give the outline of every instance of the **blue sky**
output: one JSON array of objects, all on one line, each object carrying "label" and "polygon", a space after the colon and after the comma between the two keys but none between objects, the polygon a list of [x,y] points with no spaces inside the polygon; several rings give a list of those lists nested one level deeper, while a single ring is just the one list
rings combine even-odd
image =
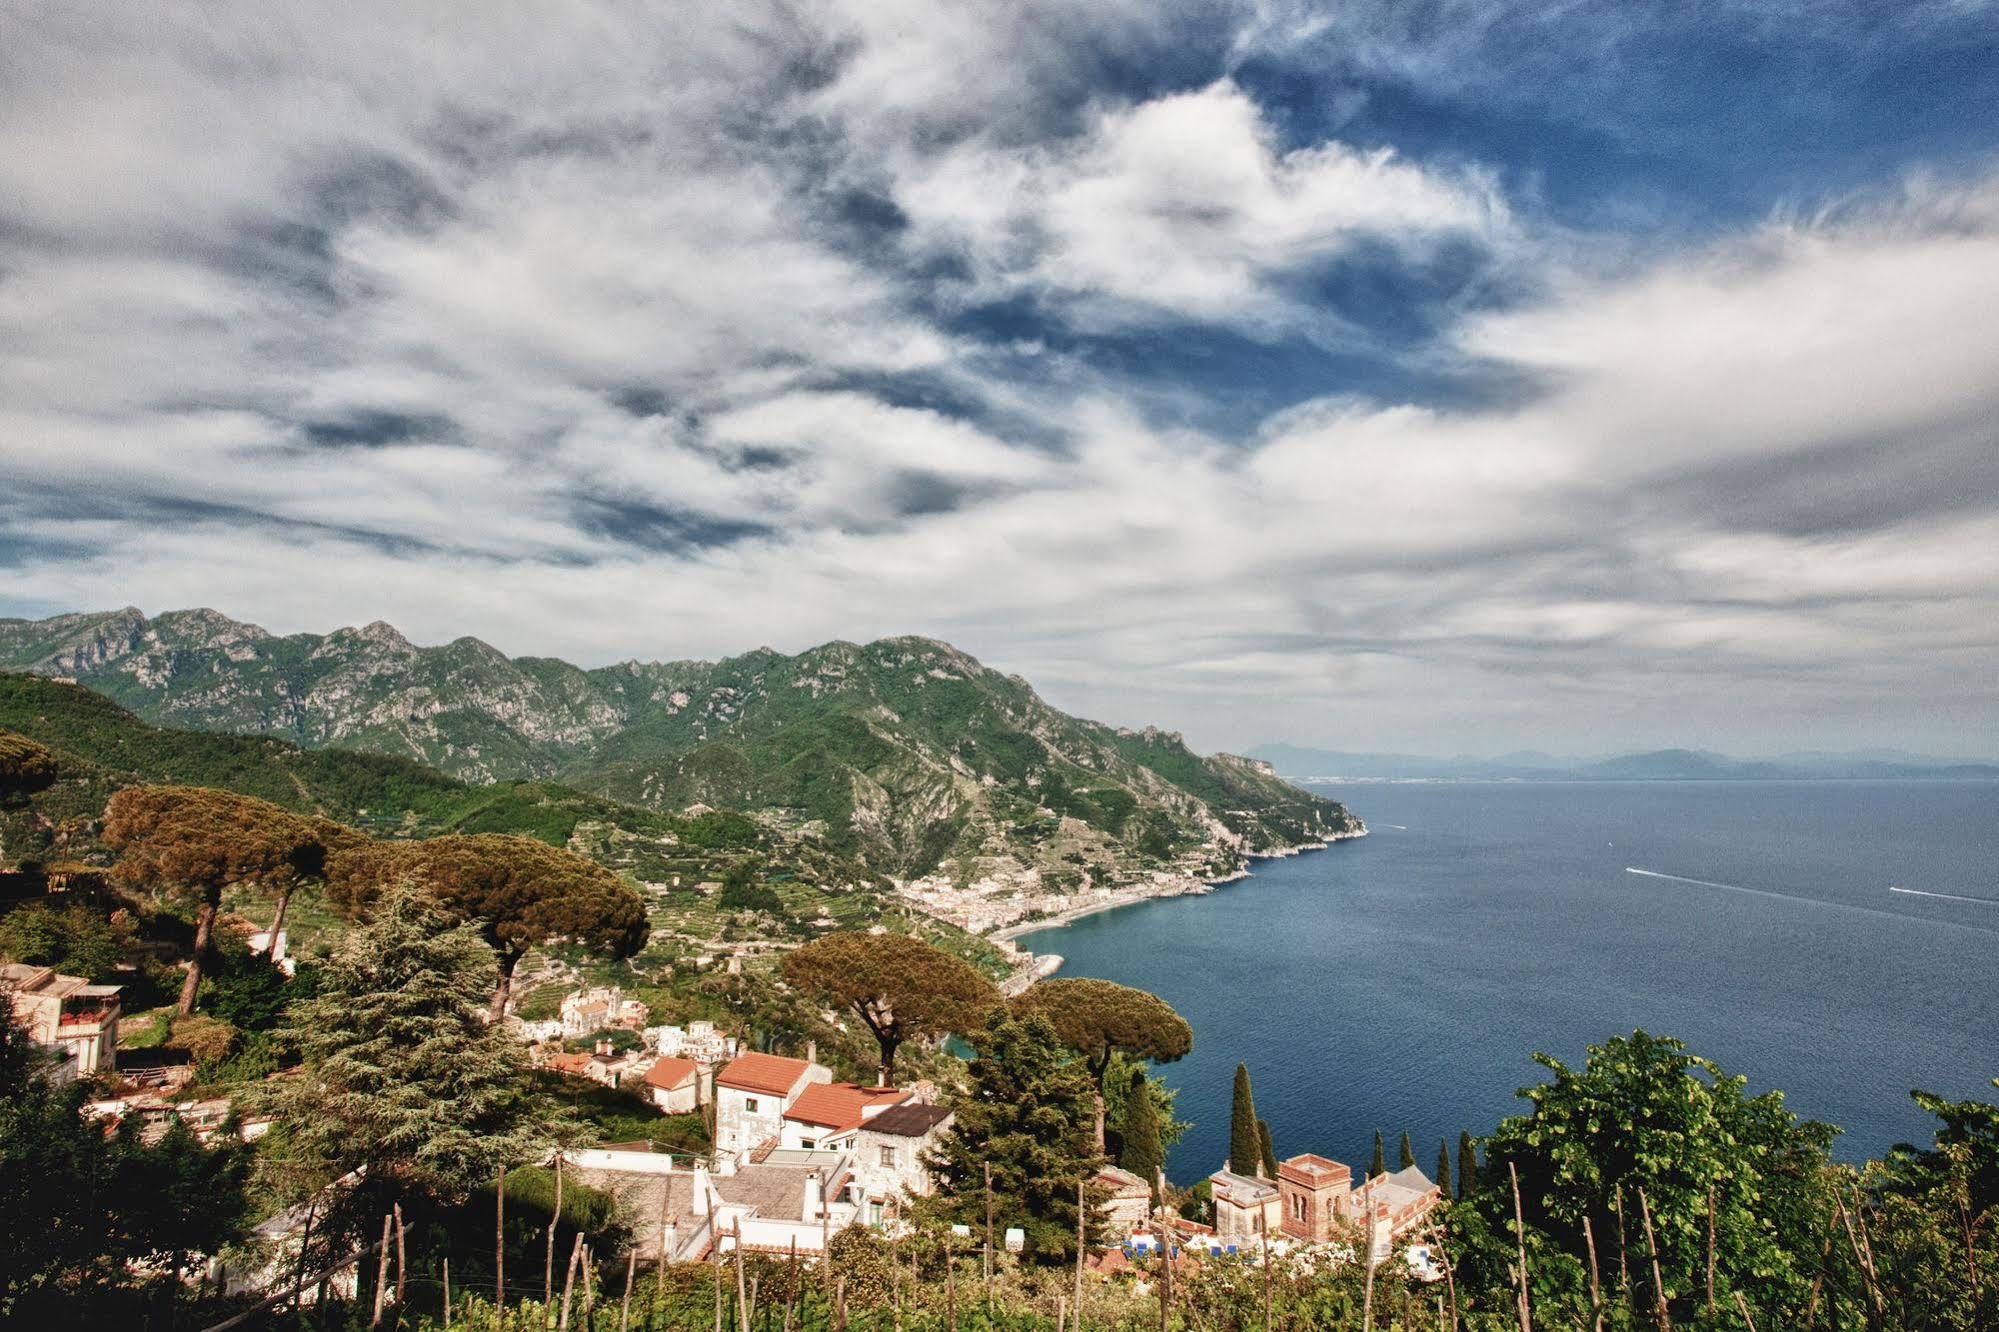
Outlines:
[{"label": "blue sky", "polygon": [[951,639],[1079,712],[1177,727],[1208,748],[1266,741],[1452,752],[1696,744],[1741,751],[1880,744],[1967,754],[1999,749],[1999,26],[1994,4],[1725,0],[1669,6],[1507,2],[814,4],[489,6],[472,26],[389,6],[9,7],[0,102],[0,614],[208,605],[284,632],[388,618],[419,642],[475,633],[505,650],[604,663],[919,631]]}]

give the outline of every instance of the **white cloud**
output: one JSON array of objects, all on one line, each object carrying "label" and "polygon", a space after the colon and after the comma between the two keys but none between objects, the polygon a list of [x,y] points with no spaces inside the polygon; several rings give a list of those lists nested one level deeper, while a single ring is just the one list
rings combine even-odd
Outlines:
[{"label": "white cloud", "polygon": [[[1773,224],[1697,251],[1567,278],[1537,217],[1511,208],[1486,176],[1329,142],[1287,145],[1245,88],[1226,81],[1143,100],[1106,93],[1105,64],[1168,58],[1192,18],[1147,6],[1000,6],[958,12],[830,4],[685,10],[642,24],[620,5],[494,10],[445,35],[420,10],[360,8],[318,25],[252,10],[187,20],[126,8],[38,12],[0,61],[0,552],[21,605],[216,605],[283,631],[389,618],[427,642],[474,632],[515,653],[674,657],[910,631],[946,635],[1086,712],[1180,726],[1209,746],[1271,738],[1464,748],[1580,736],[1682,743],[1807,740],[1828,724],[1864,739],[1961,746],[1999,718],[1999,369],[1999,183],[1921,190],[1889,205]],[[1032,297],[1080,333],[1171,321],[1328,336],[1336,319],[1301,294],[1303,280],[1365,241],[1411,257],[1462,238],[1539,268],[1544,300],[1456,325],[1424,357],[1485,363],[1524,386],[1503,403],[1455,408],[1328,396],[1231,440],[1159,424],[1158,402],[1198,386],[1092,373],[1087,356],[977,340],[942,298]],[[851,227],[847,194],[893,197],[909,229]],[[947,255],[968,265],[962,287],[912,267]]]},{"label": "white cloud", "polygon": [[1509,211],[1490,182],[1470,173],[1440,173],[1400,159],[1389,149],[1362,151],[1333,141],[1285,151],[1253,99],[1227,81],[1131,106],[1103,109],[1079,138],[1028,152],[974,140],[900,178],[897,197],[918,228],[919,243],[965,255],[986,292],[1045,294],[1090,323],[1177,321],[1258,324],[1310,324],[1315,315],[1286,289],[1285,279],[1310,270],[1368,238],[1417,249],[1452,235],[1492,242],[1511,230]]}]

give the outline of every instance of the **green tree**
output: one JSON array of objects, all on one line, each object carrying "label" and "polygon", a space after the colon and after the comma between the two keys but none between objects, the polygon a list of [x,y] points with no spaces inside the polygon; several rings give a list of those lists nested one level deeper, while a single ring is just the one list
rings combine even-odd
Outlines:
[{"label": "green tree", "polygon": [[[1479,1189],[1453,1206],[1452,1225],[1464,1250],[1459,1281],[1503,1299],[1514,1251],[1511,1170],[1518,1172],[1536,1288],[1577,1298],[1587,1283],[1587,1256],[1581,1244],[1585,1217],[1599,1237],[1617,1234],[1616,1208],[1620,1193],[1633,1227],[1639,1206],[1649,1208],[1662,1282],[1675,1321],[1689,1311],[1696,1292],[1704,1292],[1709,1200],[1713,1198],[1717,1298],[1740,1288],[1764,1325],[1798,1324],[1830,1217],[1824,1182],[1833,1128],[1792,1116],[1778,1091],[1747,1097],[1744,1080],[1687,1051],[1680,1042],[1638,1031],[1592,1047],[1580,1070],[1540,1053],[1535,1056],[1553,1078],[1521,1092],[1533,1105],[1531,1113],[1505,1120],[1488,1140]],[[1631,1267],[1647,1308],[1653,1299],[1649,1252]]]},{"label": "green tree", "polygon": [[1185,1056],[1192,1047],[1192,1028],[1164,999],[1145,991],[1094,978],[1057,978],[1040,981],[1023,993],[1016,1006],[1045,1015],[1065,1044],[1082,1055],[1096,1088],[1095,1140],[1099,1153],[1104,1151],[1104,1081],[1116,1053],[1157,1062],[1169,1062]]},{"label": "green tree", "polygon": [[1475,1142],[1469,1131],[1461,1131],[1458,1147],[1458,1172],[1456,1197],[1462,1199],[1470,1196],[1478,1190],[1480,1179],[1479,1164]]},{"label": "green tree", "polygon": [[81,901],[59,905],[46,901],[29,901],[0,918],[0,954],[27,964],[56,967],[104,984],[118,978],[118,967],[134,946],[136,932],[125,914],[110,920],[99,910]]},{"label": "green tree", "polygon": [[[1140,1090],[1152,1101],[1163,1153],[1170,1155],[1170,1151],[1192,1125],[1176,1117],[1177,1093],[1143,1063],[1121,1054],[1115,1057],[1105,1083],[1107,1142],[1111,1156],[1121,1155],[1123,1138],[1132,1101]],[[1146,1074],[1142,1082],[1132,1078],[1135,1071]]]},{"label": "green tree", "polygon": [[1879,1164],[1871,1164],[1853,1195],[1873,1198],[1871,1222],[1881,1282],[1892,1293],[1891,1315],[1907,1326],[1953,1330],[1999,1328],[1999,1208],[1999,1105],[1972,1100],[1956,1101],[1917,1090],[1911,1096],[1939,1121],[1929,1148],[1897,1144]]},{"label": "green tree", "polygon": [[255,797],[197,787],[140,786],[119,790],[108,804],[102,841],[122,856],[112,874],[124,886],[145,891],[190,894],[196,899],[197,915],[192,957],[178,1003],[181,1015],[193,1013],[223,891],[234,885],[254,885],[277,897],[277,921],[299,880],[322,875],[329,851],[352,835],[326,820],[298,815]]},{"label": "green tree", "polygon": [[[954,1221],[982,1226],[985,1214],[985,1167],[991,1165],[995,1225],[1022,1227],[1030,1253],[1054,1260],[1074,1254],[1078,1181],[1088,1181],[1098,1165],[1090,1130],[1095,1105],[1088,1073],[1072,1060],[1052,1027],[1041,1015],[998,1012],[973,1039],[975,1055],[969,1067],[969,1090],[954,1103],[955,1123],[927,1163],[935,1174],[943,1210]],[[1086,1195],[1087,1228],[1099,1228],[1099,1201]]]},{"label": "green tree", "polygon": [[1436,1167],[1435,1180],[1444,1200],[1449,1201],[1454,1197],[1448,1141],[1440,1138]]},{"label": "green tree", "polygon": [[1239,1175],[1253,1178],[1261,1172],[1262,1144],[1247,1065],[1239,1063],[1235,1073],[1232,1096],[1229,1169]]},{"label": "green tree", "polygon": [[1262,1173],[1268,1178],[1273,1179],[1277,1177],[1278,1165],[1272,1132],[1267,1120],[1259,1118],[1257,1122],[1259,1157]]},{"label": "green tree", "polygon": [[1413,1167],[1417,1164],[1412,1141],[1409,1131],[1405,1129],[1402,1134],[1399,1145],[1398,1162],[1398,1169],[1408,1169]]},{"label": "green tree", "polygon": [[1373,1149],[1368,1177],[1373,1178],[1386,1174],[1384,1139],[1380,1130],[1376,1130],[1374,1137]]},{"label": "green tree", "polygon": [[9,730],[0,730],[0,804],[43,790],[54,783],[57,773],[57,766],[53,755],[43,746],[25,736]]},{"label": "green tree", "polygon": [[999,1000],[997,989],[966,962],[923,941],[901,934],[852,931],[828,934],[785,955],[781,966],[788,983],[827,1002],[832,1008],[850,1010],[874,1036],[879,1050],[879,1085],[893,1085],[896,1050],[906,1041],[956,1034],[969,1036]]},{"label": "green tree", "polygon": [[452,834],[423,840],[372,842],[345,848],[329,862],[329,895],[336,908],[351,919],[366,917],[384,891],[403,882],[420,884],[453,915],[476,923],[499,964],[488,1007],[495,1021],[505,1014],[515,970],[529,949],[557,938],[573,939],[594,950],[622,959],[643,949],[649,930],[644,902],[637,890],[610,870],[579,855],[532,838],[499,833]]},{"label": "green tree", "polygon": [[1127,1098],[1128,1112],[1126,1116],[1120,1165],[1149,1184],[1157,1202],[1158,1182],[1164,1163],[1164,1151],[1161,1141],[1159,1118],[1154,1103],[1145,1086],[1147,1076],[1142,1068],[1133,1069]]},{"label": "green tree", "polygon": [[285,1160],[308,1182],[326,1182],[365,1167],[365,1185],[352,1193],[346,1218],[377,1217],[387,1202],[418,1196],[443,1203],[457,1201],[502,1163],[520,1163],[549,1148],[556,1127],[530,1087],[525,1049],[500,1024],[487,1022],[484,1010],[495,964],[476,924],[460,920],[418,887],[398,883],[379,899],[371,923],[347,937],[322,969],[317,995],[294,1007],[279,1035],[303,1055],[299,1075],[279,1081],[269,1101],[285,1132]]},{"label": "green tree", "polygon": [[[48,1078],[53,1062],[13,1020],[6,994],[0,991],[0,1325],[52,1329],[134,1326],[145,1316],[139,1284],[147,1280],[134,1264],[178,1275],[196,1253],[213,1253],[242,1238],[246,1152],[225,1138],[214,1150],[202,1147],[185,1128],[173,1123],[156,1147],[145,1144],[132,1117],[113,1133],[81,1113],[88,1089],[77,1081],[58,1086]],[[178,1280],[166,1284],[172,1299]]]}]

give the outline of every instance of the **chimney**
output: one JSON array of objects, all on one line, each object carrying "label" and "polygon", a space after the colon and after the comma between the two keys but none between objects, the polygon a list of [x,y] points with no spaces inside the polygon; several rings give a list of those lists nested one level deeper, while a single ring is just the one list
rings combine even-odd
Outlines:
[{"label": "chimney", "polygon": [[808,1040],[807,1061],[810,1064],[817,1064],[817,1044],[816,1039]]},{"label": "chimney", "polygon": [[711,1186],[708,1171],[705,1164],[698,1161],[695,1165],[692,1187],[691,1212],[697,1216],[707,1216],[710,1210],[710,1198]]}]

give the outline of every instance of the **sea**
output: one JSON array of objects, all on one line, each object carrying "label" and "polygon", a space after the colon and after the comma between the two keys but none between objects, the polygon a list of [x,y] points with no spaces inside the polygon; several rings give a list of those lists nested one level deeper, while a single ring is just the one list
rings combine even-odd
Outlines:
[{"label": "sea", "polygon": [[1220,1166],[1226,1157],[1233,1069],[1244,1062],[1280,1157],[1311,1150],[1362,1167],[1381,1131],[1392,1169],[1401,1133],[1410,1132],[1419,1166],[1432,1172],[1439,1142],[1528,1109],[1516,1090],[1545,1079],[1534,1052],[1579,1064],[1591,1044],[1634,1029],[1675,1036],[1759,1092],[1780,1088],[1794,1113],[1842,1127],[1835,1154],[1860,1160],[1901,1141],[1929,1142],[1931,1119],[1910,1100],[1911,1088],[1992,1101],[1999,1072],[1999,783],[1907,781],[1734,782],[1346,783],[1312,788],[1344,802],[1369,825],[1369,835],[1315,852],[1256,862],[1253,874],[1204,896],[1146,901],[1021,937],[1023,947],[1064,956],[1061,974],[1102,977],[1162,994],[1194,1027],[1193,1053],[1160,1069],[1191,1127],[1170,1152],[1169,1176],[1187,1184]]}]

